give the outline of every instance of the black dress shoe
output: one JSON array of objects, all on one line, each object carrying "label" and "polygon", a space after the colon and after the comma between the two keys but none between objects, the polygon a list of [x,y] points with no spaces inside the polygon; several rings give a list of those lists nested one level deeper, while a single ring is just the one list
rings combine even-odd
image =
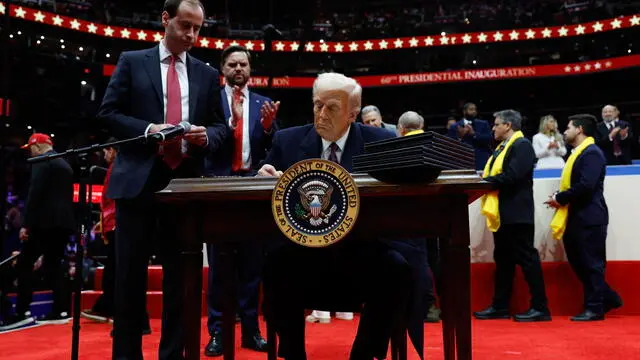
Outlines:
[{"label": "black dress shoe", "polygon": [[575,316],[570,318],[571,321],[584,321],[582,322],[591,321],[599,321],[604,320],[604,314],[599,314],[594,312],[590,310],[585,310],[584,312]]},{"label": "black dress shoe", "polygon": [[551,321],[551,316],[548,310],[541,311],[531,308],[527,312],[520,314],[514,315],[514,321],[521,322],[532,322],[547,321]]},{"label": "black dress shoe", "polygon": [[509,319],[510,317],[508,309],[497,309],[491,306],[486,309],[478,312],[474,312],[473,315],[476,319],[484,320],[501,319]]},{"label": "black dress shoe", "polygon": [[249,349],[260,352],[268,352],[267,341],[258,333],[255,334],[247,337],[243,336],[241,344],[241,347]]},{"label": "black dress shoe", "polygon": [[222,343],[222,339],[221,334],[217,333],[212,336],[211,336],[209,341],[205,348],[205,356],[212,357],[222,356],[223,354]]},{"label": "black dress shoe", "polygon": [[614,301],[610,302],[605,302],[604,307],[604,312],[607,313],[612,310],[619,308],[623,305],[622,299],[620,298],[619,298]]}]

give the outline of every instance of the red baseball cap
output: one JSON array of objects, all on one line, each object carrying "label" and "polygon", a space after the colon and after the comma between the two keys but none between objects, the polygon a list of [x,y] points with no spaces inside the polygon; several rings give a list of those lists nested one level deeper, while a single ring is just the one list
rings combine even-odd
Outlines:
[{"label": "red baseball cap", "polygon": [[20,148],[25,149],[26,149],[35,144],[46,144],[53,145],[52,141],[49,135],[48,135],[41,133],[35,133],[30,136],[30,137],[27,143]]}]

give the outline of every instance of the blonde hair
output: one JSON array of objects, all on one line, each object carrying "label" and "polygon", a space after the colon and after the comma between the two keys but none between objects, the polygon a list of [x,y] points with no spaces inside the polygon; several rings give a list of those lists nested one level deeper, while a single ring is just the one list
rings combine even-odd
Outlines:
[{"label": "blonde hair", "polygon": [[346,93],[348,97],[350,112],[355,112],[355,116],[360,112],[362,92],[362,88],[355,79],[351,78],[339,73],[328,72],[326,73],[319,74],[313,84],[312,96],[315,97],[317,94],[328,91],[341,91]]},{"label": "blonde hair", "polygon": [[562,136],[556,131],[552,134],[550,134],[548,130],[547,129],[547,124],[552,121],[556,123],[557,126],[557,121],[553,115],[546,115],[542,117],[541,118],[539,126],[539,133],[541,133],[547,135],[552,135],[556,140],[558,142],[562,142]]}]

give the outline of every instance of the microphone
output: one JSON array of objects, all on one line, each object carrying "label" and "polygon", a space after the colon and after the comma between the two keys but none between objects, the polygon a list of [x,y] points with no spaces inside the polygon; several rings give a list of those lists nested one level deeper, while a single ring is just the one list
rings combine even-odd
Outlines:
[{"label": "microphone", "polygon": [[146,135],[147,141],[151,140],[151,142],[161,142],[169,140],[182,135],[190,131],[191,129],[191,124],[185,121],[184,121],[179,124],[172,127],[163,129],[158,132]]}]

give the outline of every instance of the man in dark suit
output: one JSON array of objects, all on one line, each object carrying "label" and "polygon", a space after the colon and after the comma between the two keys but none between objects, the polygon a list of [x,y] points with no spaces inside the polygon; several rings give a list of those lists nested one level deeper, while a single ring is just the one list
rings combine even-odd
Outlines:
[{"label": "man in dark suit", "polygon": [[[493,176],[486,176],[485,180],[495,185],[498,192],[500,226],[494,233],[495,288],[493,302],[487,309],[473,313],[477,319],[504,319],[510,317],[509,307],[516,264],[521,266],[525,279],[528,283],[531,296],[530,308],[526,313],[515,315],[514,320],[522,322],[552,320],[548,309],[540,258],[534,244],[533,172],[535,160],[535,153],[531,142],[522,136],[521,129],[522,118],[519,112],[512,110],[504,110],[494,114],[495,120],[493,128],[495,139],[501,143],[491,159],[490,169],[494,165],[500,152],[505,151],[502,172]],[[522,137],[518,138],[507,148],[510,139],[517,134]]]},{"label": "man in dark suit", "polygon": [[[556,193],[545,203],[554,208],[569,206],[568,215],[563,239],[565,250],[569,263],[583,285],[584,291],[584,311],[570,319],[574,321],[588,321],[603,320],[605,313],[623,305],[619,295],[609,287],[605,280],[606,256],[606,243],[608,220],[608,210],[603,192],[606,169],[606,161],[602,151],[593,144],[589,144],[576,158],[571,171],[570,186],[567,190]],[[568,127],[564,133],[568,143],[575,149],[596,133],[596,117],[586,114],[570,115]]]},{"label": "man in dark suit", "polygon": [[[228,121],[231,132],[223,146],[219,151],[209,157],[206,173],[215,176],[242,176],[253,175],[271,146],[272,135],[276,129],[275,119],[280,102],[274,103],[268,98],[249,90],[248,85],[251,69],[251,56],[248,50],[241,46],[230,46],[223,51],[221,57],[221,69],[227,83],[220,93],[224,116]],[[263,249],[260,243],[247,243],[238,247],[238,301],[242,330],[242,346],[257,351],[267,351],[266,342],[261,335],[258,326],[258,310],[260,277],[262,269]],[[221,311],[222,293],[222,279],[215,260],[217,256],[216,246],[208,244],[209,273],[208,296],[208,327],[210,339],[205,348],[205,356],[219,356],[223,354],[221,331],[222,315]]]},{"label": "man in dark suit", "polygon": [[[58,158],[53,160],[34,164],[32,168],[31,182],[24,212],[24,221],[19,235],[23,248],[16,267],[18,274],[18,295],[16,309],[17,321],[24,321],[30,319],[30,306],[32,299],[34,262],[43,254],[43,273],[47,278],[47,283],[53,287],[53,305],[51,313],[41,322],[64,323],[70,321],[70,291],[65,274],[66,270],[63,261],[67,244],[75,229],[75,223],[73,205],[73,171],[65,160]],[[29,149],[32,157],[55,153],[51,139],[47,134],[35,133],[22,148]]]},{"label": "man in dark suit", "polygon": [[166,0],[161,19],[165,29],[165,37],[158,46],[150,49],[123,53],[109,84],[97,116],[115,137],[123,139],[157,132],[185,121],[191,123],[191,130],[176,140],[163,142],[159,145],[135,143],[121,146],[113,168],[107,196],[116,200],[116,278],[113,359],[142,359],[141,339],[144,315],[146,280],[149,251],[152,244],[157,242],[163,267],[163,317],[159,359],[182,359],[184,339],[181,318],[181,288],[179,256],[180,251],[179,228],[171,211],[157,205],[153,193],[165,187],[172,178],[202,175],[205,155],[219,149],[229,131],[222,119],[218,71],[187,54],[196,40],[204,18],[204,8],[198,0]]},{"label": "man in dark suit", "polygon": [[632,164],[631,153],[631,149],[633,138],[633,133],[629,122],[619,120],[619,112],[618,108],[612,105],[606,105],[602,110],[602,115],[603,121],[597,127],[595,134],[595,139],[597,144],[603,152],[607,161],[607,165],[628,165]]},{"label": "man in dark suit", "polygon": [[451,138],[460,140],[474,149],[475,155],[476,170],[482,170],[491,154],[491,141],[492,139],[490,126],[488,122],[477,118],[477,108],[475,104],[471,103],[466,103],[463,107],[463,118],[454,125],[449,127],[447,135]]},{"label": "man in dark suit", "polygon": [[[304,248],[287,241],[277,243],[267,254],[264,275],[266,312],[268,321],[273,325],[280,337],[279,355],[288,360],[306,359],[304,339],[304,308],[348,311],[364,303],[359,328],[351,353],[350,359],[362,359],[385,358],[390,337],[394,327],[405,313],[412,281],[411,268],[403,255],[389,242],[372,242],[364,246],[348,239],[329,248],[317,249]],[[325,73],[318,76],[313,87],[314,124],[281,130],[275,134],[272,148],[257,175],[281,177],[282,172],[298,161],[305,159],[320,158],[336,162],[349,171],[353,168],[353,157],[364,152],[364,143],[396,137],[393,133],[386,130],[354,123],[360,109],[362,89],[356,81],[341,74]],[[306,272],[295,269],[314,269],[323,268],[322,276],[314,276],[311,283]]]}]

